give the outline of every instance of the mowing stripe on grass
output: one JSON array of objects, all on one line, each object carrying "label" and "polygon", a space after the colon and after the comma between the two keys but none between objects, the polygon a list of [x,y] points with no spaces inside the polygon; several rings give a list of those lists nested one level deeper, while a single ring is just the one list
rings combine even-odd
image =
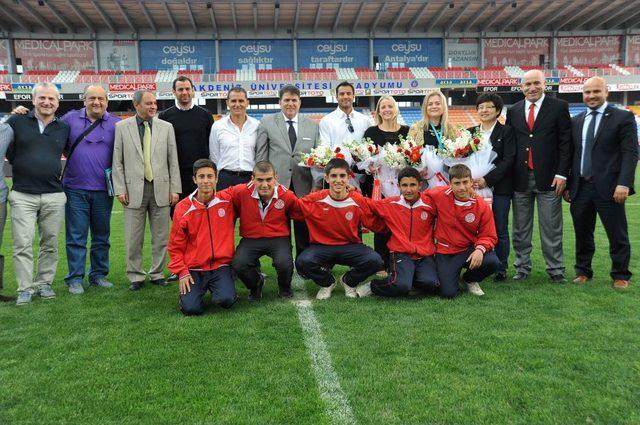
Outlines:
[{"label": "mowing stripe on grass", "polygon": [[296,274],[293,279],[293,285],[296,290],[296,296],[292,301],[296,307],[301,327],[303,331],[306,346],[310,356],[312,368],[319,388],[320,395],[326,406],[326,412],[332,424],[357,424],[347,397],[340,385],[339,378],[332,365],[330,354],[325,344],[320,326],[301,278]]}]

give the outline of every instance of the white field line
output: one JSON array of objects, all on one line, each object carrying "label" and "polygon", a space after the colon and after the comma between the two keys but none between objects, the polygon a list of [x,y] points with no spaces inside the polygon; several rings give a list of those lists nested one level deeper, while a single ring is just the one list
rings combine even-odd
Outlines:
[{"label": "white field line", "polygon": [[311,361],[312,368],[318,385],[320,395],[326,406],[326,413],[332,424],[357,424],[347,397],[340,385],[338,376],[332,365],[330,354],[323,339],[321,328],[313,309],[312,305],[301,278],[294,273],[293,286],[296,290],[296,295],[292,301],[296,307],[301,327],[303,331],[305,342]]}]

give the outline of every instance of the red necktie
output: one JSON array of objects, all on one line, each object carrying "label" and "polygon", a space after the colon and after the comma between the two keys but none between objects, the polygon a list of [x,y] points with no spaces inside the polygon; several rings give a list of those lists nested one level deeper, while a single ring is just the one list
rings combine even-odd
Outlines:
[{"label": "red necktie", "polygon": [[[528,126],[531,132],[533,130],[535,119],[534,108],[535,110],[535,104],[531,103],[533,104],[530,104],[527,122]],[[532,146],[530,146],[528,153],[528,159],[527,164],[529,169],[533,171],[533,169]]]}]

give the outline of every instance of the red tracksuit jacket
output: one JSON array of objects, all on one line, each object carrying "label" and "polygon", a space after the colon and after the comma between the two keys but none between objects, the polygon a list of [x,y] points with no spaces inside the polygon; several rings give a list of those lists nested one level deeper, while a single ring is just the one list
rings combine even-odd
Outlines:
[{"label": "red tracksuit jacket", "polygon": [[236,213],[240,220],[240,235],[244,238],[262,238],[285,237],[290,236],[290,231],[288,214],[296,207],[297,197],[290,191],[282,185],[277,185],[275,189],[274,196],[267,208],[264,217],[262,214],[257,193],[253,196],[255,189],[255,184],[251,181],[250,183],[237,185],[226,190],[231,194]]},{"label": "red tracksuit jacket", "polygon": [[[292,216],[296,219],[304,219],[309,229],[310,242],[315,244],[330,245],[336,246],[361,243],[361,239],[358,235],[358,228],[360,223],[373,230],[380,227],[374,218],[370,208],[360,195],[355,195],[351,193],[342,201],[335,200],[330,197],[329,190],[325,189],[308,195],[297,200],[298,209]],[[359,196],[360,200],[355,199]]]},{"label": "red tracksuit jacket", "polygon": [[170,257],[169,270],[181,277],[189,274],[189,270],[205,271],[212,270],[231,263],[234,253],[235,216],[231,196],[227,191],[218,192],[206,206],[196,199],[196,192],[178,203],[174,211],[173,221],[168,246],[168,250]]},{"label": "red tracksuit jacket", "polygon": [[455,254],[466,251],[471,245],[485,252],[492,250],[497,242],[496,230],[492,210],[481,197],[473,197],[465,202],[456,200],[449,186],[433,188],[423,192],[422,197],[424,202],[434,207],[437,216],[435,226],[434,236],[436,241],[436,252],[442,254]]},{"label": "red tracksuit jacket", "polygon": [[414,259],[432,255],[436,252],[433,240],[433,223],[435,216],[435,208],[419,198],[412,206],[401,196],[395,196],[378,201],[365,198],[374,214],[382,221],[391,232],[391,236],[387,244],[390,252],[394,252],[408,254]]}]

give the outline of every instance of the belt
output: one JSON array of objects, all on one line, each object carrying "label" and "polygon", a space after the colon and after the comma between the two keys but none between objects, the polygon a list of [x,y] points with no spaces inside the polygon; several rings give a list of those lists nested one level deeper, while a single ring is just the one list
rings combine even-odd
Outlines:
[{"label": "belt", "polygon": [[223,169],[219,172],[224,173],[225,173],[233,175],[240,177],[248,177],[252,176],[252,172],[250,171],[235,171],[224,169]]},{"label": "belt", "polygon": [[580,177],[580,180],[584,182],[590,183],[594,181],[594,180],[593,176],[588,176],[590,177]]}]

